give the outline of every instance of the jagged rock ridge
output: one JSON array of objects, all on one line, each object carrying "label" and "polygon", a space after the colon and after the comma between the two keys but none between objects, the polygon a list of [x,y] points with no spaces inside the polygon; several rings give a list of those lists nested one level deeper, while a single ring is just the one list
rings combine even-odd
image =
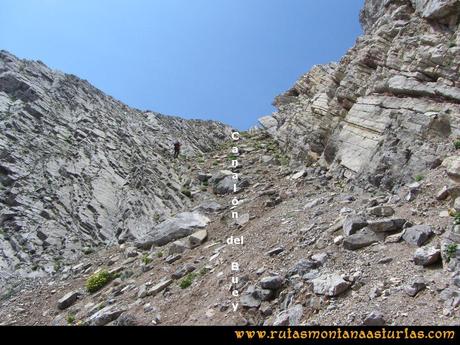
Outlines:
[{"label": "jagged rock ridge", "polygon": [[180,139],[185,155],[198,155],[214,148],[228,138],[229,127],[214,121],[188,120],[132,109],[102,92],[79,78],[50,69],[40,62],[21,60],[6,51],[0,51],[0,270],[4,276],[13,268],[18,273],[25,273],[39,267],[51,272],[61,257],[70,258],[100,243],[108,243],[141,237],[165,217],[190,205],[190,200],[180,192],[190,182],[182,178],[189,167],[172,161],[171,149],[174,140]]},{"label": "jagged rock ridge", "polygon": [[365,33],[339,62],[315,67],[296,82],[292,89],[276,98],[274,104],[279,109],[272,116],[261,118],[260,122],[295,161],[310,164],[317,161],[337,174],[359,181],[364,186],[368,183],[390,189],[409,181],[418,173],[440,163],[435,157],[460,135],[460,32],[459,28],[460,0],[367,0],[361,14],[361,22]]}]

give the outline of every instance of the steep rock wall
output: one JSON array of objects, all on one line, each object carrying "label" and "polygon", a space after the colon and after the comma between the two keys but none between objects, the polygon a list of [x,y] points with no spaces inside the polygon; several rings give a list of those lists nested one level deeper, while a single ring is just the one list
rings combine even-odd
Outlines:
[{"label": "steep rock wall", "polygon": [[417,174],[439,163],[435,158],[460,135],[460,32],[459,28],[460,12],[460,0],[367,0],[360,17],[365,33],[338,63],[314,67],[310,72],[300,78],[290,90],[276,98],[274,104],[278,110],[270,116],[261,118],[260,123],[281,145],[294,161],[309,164],[316,162],[328,167],[333,173],[347,177],[364,184],[368,183],[390,189],[409,181]]}]

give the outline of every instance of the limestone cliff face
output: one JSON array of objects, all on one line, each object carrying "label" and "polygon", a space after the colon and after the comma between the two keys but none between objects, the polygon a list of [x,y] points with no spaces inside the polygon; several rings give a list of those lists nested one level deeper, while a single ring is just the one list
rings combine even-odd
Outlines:
[{"label": "limestone cliff face", "polygon": [[43,63],[21,60],[2,50],[0,56],[0,271],[13,270],[27,272],[37,264],[51,271],[61,257],[70,258],[79,254],[84,247],[140,237],[170,213],[186,208],[191,202],[181,191],[188,166],[172,161],[172,144],[177,139],[181,140],[184,153],[190,156],[210,150],[228,138],[230,128],[216,122],[180,119],[151,112],[143,112],[128,107],[74,76],[50,70]]},{"label": "limestone cliff face", "polygon": [[261,118],[260,122],[296,161],[311,164],[316,161],[330,168],[331,172],[348,177],[365,184],[369,183],[390,189],[410,180],[417,174],[437,164],[436,157],[460,135],[460,0],[366,0],[360,19],[365,33],[338,63],[314,67],[310,72],[300,78],[290,90],[276,98],[274,104],[278,110],[271,116]]}]

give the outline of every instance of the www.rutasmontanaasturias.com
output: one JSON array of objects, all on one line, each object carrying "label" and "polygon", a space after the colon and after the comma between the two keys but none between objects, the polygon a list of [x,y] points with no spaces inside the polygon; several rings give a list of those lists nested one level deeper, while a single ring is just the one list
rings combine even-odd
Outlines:
[{"label": "www.rutasmontanaasturias.com", "polygon": [[425,339],[455,339],[457,333],[453,330],[415,330],[408,328],[394,330],[383,327],[379,329],[373,329],[351,330],[338,328],[334,330],[292,330],[290,327],[285,330],[234,330],[236,339],[323,339],[383,339],[404,339],[408,340]]}]

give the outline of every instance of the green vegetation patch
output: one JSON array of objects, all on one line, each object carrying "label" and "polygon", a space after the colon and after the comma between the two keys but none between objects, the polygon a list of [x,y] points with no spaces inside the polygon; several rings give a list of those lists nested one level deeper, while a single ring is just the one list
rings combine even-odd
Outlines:
[{"label": "green vegetation patch", "polygon": [[415,181],[418,182],[422,181],[424,178],[424,176],[422,175],[416,175],[414,178]]},{"label": "green vegetation patch", "polygon": [[447,259],[447,261],[450,261],[450,259],[454,258],[456,254],[456,252],[458,247],[456,243],[451,243],[446,247],[445,252]]},{"label": "green vegetation patch", "polygon": [[142,263],[144,263],[146,265],[150,264],[153,260],[154,259],[152,259],[146,254],[144,254],[141,259]]},{"label": "green vegetation patch", "polygon": [[179,286],[181,289],[185,289],[189,287],[192,283],[193,281],[197,276],[197,274],[195,273],[189,273],[187,276],[180,281]]},{"label": "green vegetation patch", "polygon": [[68,314],[66,318],[66,320],[68,324],[72,324],[74,323],[76,319],[74,314]]},{"label": "green vegetation patch", "polygon": [[456,140],[453,144],[456,150],[459,150],[460,148],[460,140]]},{"label": "green vegetation patch", "polygon": [[109,283],[113,278],[114,280],[114,276],[107,271],[103,270],[99,272],[94,274],[87,280],[86,284],[86,288],[89,293],[93,293],[99,290]]},{"label": "green vegetation patch", "polygon": [[192,198],[192,195],[190,190],[186,188],[183,188],[181,191],[181,193],[189,198]]},{"label": "green vegetation patch", "polygon": [[454,225],[460,225],[460,212],[456,212],[453,217],[454,217],[454,222],[453,220]]}]

